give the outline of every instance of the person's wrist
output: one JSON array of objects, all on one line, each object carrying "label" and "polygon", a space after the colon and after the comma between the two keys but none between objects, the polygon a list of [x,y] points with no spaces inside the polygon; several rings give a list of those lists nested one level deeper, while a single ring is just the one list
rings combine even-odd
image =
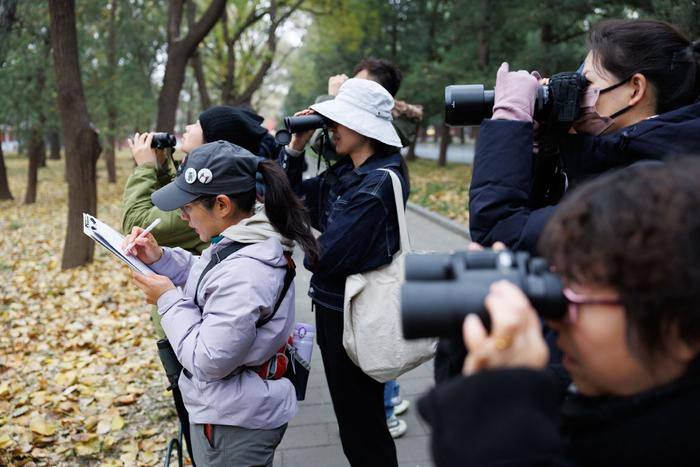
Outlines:
[{"label": "person's wrist", "polygon": [[298,157],[302,155],[304,151],[304,145],[299,148],[299,144],[290,143],[290,145],[286,146],[285,149],[288,154],[292,157]]},{"label": "person's wrist", "polygon": [[159,261],[162,259],[163,253],[163,248],[161,247],[159,247],[157,252],[154,254],[155,259],[153,259],[148,262],[143,261],[145,262],[144,263],[150,266]]}]

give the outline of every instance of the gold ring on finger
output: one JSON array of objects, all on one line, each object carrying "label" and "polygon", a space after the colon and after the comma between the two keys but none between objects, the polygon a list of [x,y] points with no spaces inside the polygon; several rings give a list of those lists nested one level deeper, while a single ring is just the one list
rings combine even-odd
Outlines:
[{"label": "gold ring on finger", "polygon": [[494,336],[494,345],[497,350],[505,350],[511,347],[513,340],[513,336],[509,335]]}]

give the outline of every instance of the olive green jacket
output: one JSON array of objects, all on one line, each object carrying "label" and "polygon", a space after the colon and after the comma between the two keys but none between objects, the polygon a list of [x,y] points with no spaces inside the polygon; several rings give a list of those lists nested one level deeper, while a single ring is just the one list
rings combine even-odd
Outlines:
[{"label": "olive green jacket", "polygon": [[198,235],[185,221],[180,218],[178,211],[165,212],[155,207],[151,199],[151,193],[171,182],[172,176],[169,170],[158,169],[154,164],[145,164],[136,167],[126,182],[123,199],[123,206],[122,229],[125,234],[130,232],[135,225],[144,228],[151,224],[158,217],[162,221],[153,229],[152,233],[161,246],[180,247],[198,255],[209,244],[201,241]]},{"label": "olive green jacket", "polygon": [[[209,245],[201,241],[197,233],[184,221],[180,217],[178,211],[163,211],[154,206],[150,196],[153,192],[172,181],[172,172],[166,168],[159,168],[152,164],[143,164],[135,168],[133,173],[129,177],[124,188],[123,205],[122,230],[125,234],[130,232],[135,225],[144,228],[151,224],[158,217],[162,221],[153,229],[152,233],[161,246],[180,247],[197,255]],[[159,338],[166,338],[160,323],[160,316],[157,311],[157,307],[153,307],[151,314],[155,332]]]}]

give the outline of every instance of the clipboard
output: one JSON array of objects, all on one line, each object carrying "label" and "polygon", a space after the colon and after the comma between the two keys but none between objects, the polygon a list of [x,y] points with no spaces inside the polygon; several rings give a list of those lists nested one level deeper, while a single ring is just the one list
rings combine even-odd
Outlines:
[{"label": "clipboard", "polygon": [[147,265],[134,256],[128,255],[124,253],[121,246],[124,240],[124,236],[109,226],[93,216],[83,212],[83,230],[84,234],[103,246],[114,255],[125,263],[134,270],[143,274],[154,273]]}]

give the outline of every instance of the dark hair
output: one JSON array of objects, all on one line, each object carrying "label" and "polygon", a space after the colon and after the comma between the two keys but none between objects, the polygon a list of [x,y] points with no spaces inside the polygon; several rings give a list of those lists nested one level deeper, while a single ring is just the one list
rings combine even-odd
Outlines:
[{"label": "dark hair", "polygon": [[649,19],[614,19],[600,22],[591,29],[588,36],[588,48],[592,51],[594,67],[599,65],[621,81],[637,73],[644,75],[654,88],[656,97],[656,112],[663,113],[692,103],[700,93],[700,65],[695,57],[700,51],[700,42],[693,43],[676,27],[666,22]]},{"label": "dark hair", "polygon": [[[281,235],[298,243],[304,251],[311,265],[316,265],[319,258],[319,249],[318,244],[311,231],[311,225],[308,211],[304,205],[294,193],[286,175],[276,162],[269,160],[261,160],[258,165],[258,170],[263,177],[265,184],[265,194],[264,201],[266,214],[270,222]],[[246,193],[233,195],[227,195],[241,211],[252,212],[256,201],[256,190],[253,189]],[[214,205],[216,196],[199,198],[207,209],[211,209]]]},{"label": "dark hair", "polygon": [[402,79],[402,75],[398,67],[392,61],[370,57],[362,60],[353,68],[353,76],[365,69],[369,74],[372,80],[380,84],[393,96],[397,95]]},{"label": "dark hair", "polygon": [[629,345],[644,357],[658,355],[667,349],[668,330],[677,330],[680,339],[691,344],[700,342],[700,214],[700,156],[675,159],[664,164],[641,163],[600,177],[576,189],[561,203],[543,231],[538,248],[566,282],[609,287],[617,291],[625,310]]}]

